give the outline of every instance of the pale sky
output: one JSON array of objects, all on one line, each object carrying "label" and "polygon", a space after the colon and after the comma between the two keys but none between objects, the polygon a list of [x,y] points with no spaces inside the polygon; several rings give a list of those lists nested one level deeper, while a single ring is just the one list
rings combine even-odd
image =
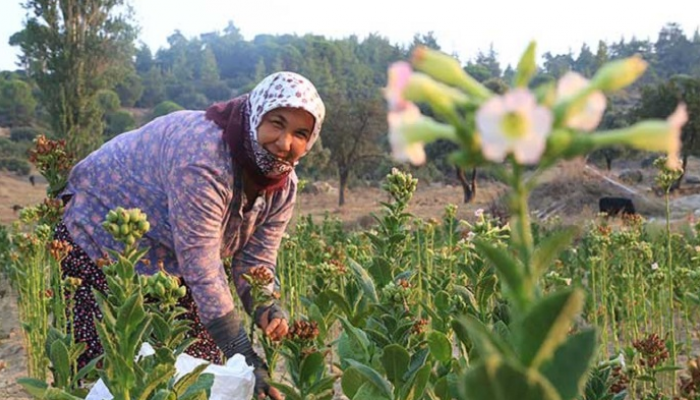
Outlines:
[{"label": "pale sky", "polygon": [[[503,66],[515,64],[530,40],[537,40],[539,56],[548,50],[555,54],[572,50],[575,56],[585,41],[595,52],[598,40],[613,41],[634,37],[655,41],[662,26],[669,22],[677,22],[689,37],[700,27],[700,0],[587,0],[583,1],[521,0],[449,1],[445,0],[417,1],[371,0],[326,1],[310,0],[252,0],[243,2],[234,0],[131,0],[141,32],[139,38],[154,50],[167,46],[166,38],[178,28],[188,39],[205,32],[222,31],[231,19],[248,41],[258,34],[318,34],[330,38],[342,38],[354,34],[362,39],[371,33],[378,33],[394,43],[406,44],[410,42],[414,34],[432,31],[445,52],[458,54],[462,60],[473,58],[479,50],[487,51],[492,44]],[[0,70],[14,69],[19,50],[8,45],[9,37],[22,28],[25,12],[20,5],[24,0],[0,0]],[[431,6],[424,9],[417,4]]]}]

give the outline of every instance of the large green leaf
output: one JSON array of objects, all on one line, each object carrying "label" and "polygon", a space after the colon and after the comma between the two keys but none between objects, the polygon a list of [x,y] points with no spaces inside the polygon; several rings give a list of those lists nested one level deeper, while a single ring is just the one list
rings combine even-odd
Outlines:
[{"label": "large green leaf", "polygon": [[427,364],[420,368],[417,372],[412,378],[404,387],[401,392],[407,394],[402,397],[406,400],[422,399],[429,381],[431,373],[432,365]]},{"label": "large green leaf", "polygon": [[66,370],[70,368],[69,357],[69,352],[67,346],[60,340],[56,340],[51,344],[50,351],[50,360],[54,367],[55,371],[64,371],[68,373],[64,374],[54,374],[59,381],[53,383],[58,387],[66,387],[68,384],[69,374]]},{"label": "large green leaf", "polygon": [[500,356],[492,355],[469,370],[462,380],[460,390],[460,399],[465,400],[562,400],[556,390],[547,379],[534,369],[525,369],[506,362]]},{"label": "large green leaf", "polygon": [[428,335],[427,339],[429,348],[432,355],[440,362],[446,365],[449,363],[452,357],[452,349],[451,342],[444,333],[437,331],[431,331]]},{"label": "large green leaf", "polygon": [[578,333],[569,337],[568,340],[557,349],[551,361],[546,363],[542,367],[541,372],[552,384],[557,390],[563,400],[575,399],[582,390],[585,384],[588,375],[587,373],[596,350],[596,332],[593,328]]},{"label": "large green leaf", "polygon": [[300,376],[301,382],[304,387],[310,387],[321,377],[324,369],[324,357],[322,353],[318,352],[314,352],[306,356],[301,363],[300,372]]},{"label": "large green leaf", "polygon": [[408,369],[410,360],[410,356],[407,350],[398,344],[392,344],[383,348],[383,353],[381,357],[381,362],[389,381],[396,386],[401,386],[403,383],[404,376]]},{"label": "large green leaf", "polygon": [[44,394],[49,386],[46,382],[35,378],[24,377],[16,380],[29,394],[38,399],[44,398]]},{"label": "large green leaf", "polygon": [[369,380],[356,368],[351,367],[344,370],[341,381],[341,385],[343,392],[348,398],[353,399],[355,395],[363,384],[364,384]]},{"label": "large green leaf", "polygon": [[364,267],[351,258],[347,258],[347,262],[349,266],[357,280],[365,295],[374,303],[378,303],[378,297],[376,292],[376,288],[374,282]]},{"label": "large green leaf", "polygon": [[340,317],[339,320],[344,328],[338,341],[338,353],[342,360],[349,359],[354,359],[360,361],[369,361],[370,354],[369,353],[370,342],[366,333],[362,330],[355,327],[344,317]]},{"label": "large green leaf", "polygon": [[512,257],[508,251],[502,248],[498,248],[486,240],[476,239],[474,243],[478,251],[484,255],[494,266],[511,292],[519,299],[524,299],[524,269],[521,263],[516,259]]},{"label": "large green leaf", "polygon": [[372,384],[367,382],[362,385],[351,399],[354,400],[389,400],[389,398],[384,395],[381,390]]},{"label": "large green leaf", "polygon": [[552,294],[537,302],[520,323],[514,327],[514,334],[518,345],[521,362],[526,366],[537,368],[543,363],[551,358],[558,347],[566,338],[572,322],[582,309],[584,302],[584,295],[580,289],[566,289]]},{"label": "large green leaf", "polygon": [[367,365],[357,362],[353,360],[347,360],[351,367],[356,369],[365,379],[376,387],[381,395],[391,400],[393,400],[393,389],[391,383],[386,380],[380,373],[373,368]]},{"label": "large green leaf", "polygon": [[556,259],[562,251],[568,247],[579,230],[577,227],[568,227],[551,235],[542,241],[537,247],[533,254],[533,257],[531,263],[534,279],[538,279]]}]

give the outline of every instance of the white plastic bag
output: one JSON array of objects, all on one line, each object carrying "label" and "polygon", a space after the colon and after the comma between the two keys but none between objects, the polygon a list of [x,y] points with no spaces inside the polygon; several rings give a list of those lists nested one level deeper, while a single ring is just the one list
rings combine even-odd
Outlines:
[{"label": "white plastic bag", "polygon": [[[211,364],[203,372],[214,374],[214,381],[211,390],[210,400],[249,400],[253,398],[254,392],[255,377],[253,371],[253,367],[247,365],[242,355],[236,353],[224,366]],[[185,354],[182,354],[177,357],[175,365],[176,370],[175,379],[179,379],[184,375],[190,372],[200,365],[208,361]],[[89,392],[85,400],[112,400],[113,396],[100,378]],[[139,358],[155,354],[154,350],[148,343],[144,343],[139,352]]]}]

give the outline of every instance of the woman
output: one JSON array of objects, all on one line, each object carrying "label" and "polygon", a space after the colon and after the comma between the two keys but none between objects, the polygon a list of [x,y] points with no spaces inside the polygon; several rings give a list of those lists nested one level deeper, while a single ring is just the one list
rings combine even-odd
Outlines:
[{"label": "woman", "polygon": [[101,226],[107,212],[116,207],[139,208],[147,214],[151,228],[141,243],[149,247],[147,262],[137,264],[137,272],[144,274],[156,273],[160,264],[168,272],[182,278],[188,294],[179,303],[190,311],[187,316],[192,322],[192,335],[200,339],[187,352],[217,364],[237,353],[243,354],[256,372],[256,393],[277,399],[283,397],[265,382],[268,376],[266,365],[253,350],[234,308],[222,258],[233,257],[231,274],[243,306],[270,339],[279,340],[287,333],[288,325],[284,312],[275,304],[253,310],[249,284],[241,277],[252,268],[263,266],[274,272],[278,247],[293,210],[297,187],[294,166],[310,149],[319,136],[326,109],[312,83],[296,73],[278,72],[267,77],[249,93],[201,111],[179,111],[157,119],[137,130],[122,134],[105,144],[74,167],[62,196],[68,200],[62,223],[57,226],[57,238],[69,241],[75,247],[62,264],[64,275],[82,278],[82,286],[77,290],[74,314],[76,340],[87,343],[87,350],[79,359],[80,367],[102,352],[92,317],[101,317],[91,289],[106,290],[105,276],[95,263],[109,249],[121,248]]}]

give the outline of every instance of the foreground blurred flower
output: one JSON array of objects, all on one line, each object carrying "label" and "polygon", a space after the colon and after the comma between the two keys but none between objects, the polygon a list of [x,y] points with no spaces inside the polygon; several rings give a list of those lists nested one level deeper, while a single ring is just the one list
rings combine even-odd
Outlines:
[{"label": "foreground blurred flower", "polygon": [[403,162],[409,162],[414,165],[419,165],[425,162],[426,157],[424,149],[424,145],[439,139],[457,140],[455,128],[453,126],[439,123],[430,118],[423,116],[418,108],[415,104],[408,102],[403,111],[397,111],[389,112],[388,116],[389,132],[389,141],[392,148],[392,156],[397,160]]},{"label": "foreground blurred flower", "polygon": [[[564,122],[567,127],[574,129],[588,132],[594,130],[599,124],[603,116],[606,106],[606,99],[602,92],[598,90],[594,90],[580,100],[575,102],[569,108]],[[565,100],[573,97],[588,87],[589,81],[581,75],[575,72],[568,72],[558,81],[557,88],[557,98],[561,100]]]},{"label": "foreground blurred flower", "polygon": [[458,106],[466,104],[469,100],[468,96],[456,89],[439,82],[425,74],[413,71],[409,63],[399,61],[391,65],[388,71],[388,83],[383,92],[388,104],[389,111],[403,111],[410,101],[426,103],[437,112],[446,115],[456,116],[455,110]]},{"label": "foreground blurred flower", "polygon": [[515,89],[502,96],[494,97],[489,100],[477,111],[476,118],[477,128],[481,135],[482,149],[484,157],[491,161],[502,162],[508,153],[512,153],[519,164],[534,164],[538,162],[545,148],[546,139],[551,130],[553,119],[551,112],[544,107],[538,105],[534,95],[526,89]]},{"label": "foreground blurred flower", "polygon": [[400,111],[406,108],[407,104],[409,103],[403,96],[403,91],[412,73],[412,69],[409,63],[405,62],[394,62],[388,70],[388,79],[387,86],[384,90],[384,96],[388,104],[388,108],[390,112],[395,111]]}]

